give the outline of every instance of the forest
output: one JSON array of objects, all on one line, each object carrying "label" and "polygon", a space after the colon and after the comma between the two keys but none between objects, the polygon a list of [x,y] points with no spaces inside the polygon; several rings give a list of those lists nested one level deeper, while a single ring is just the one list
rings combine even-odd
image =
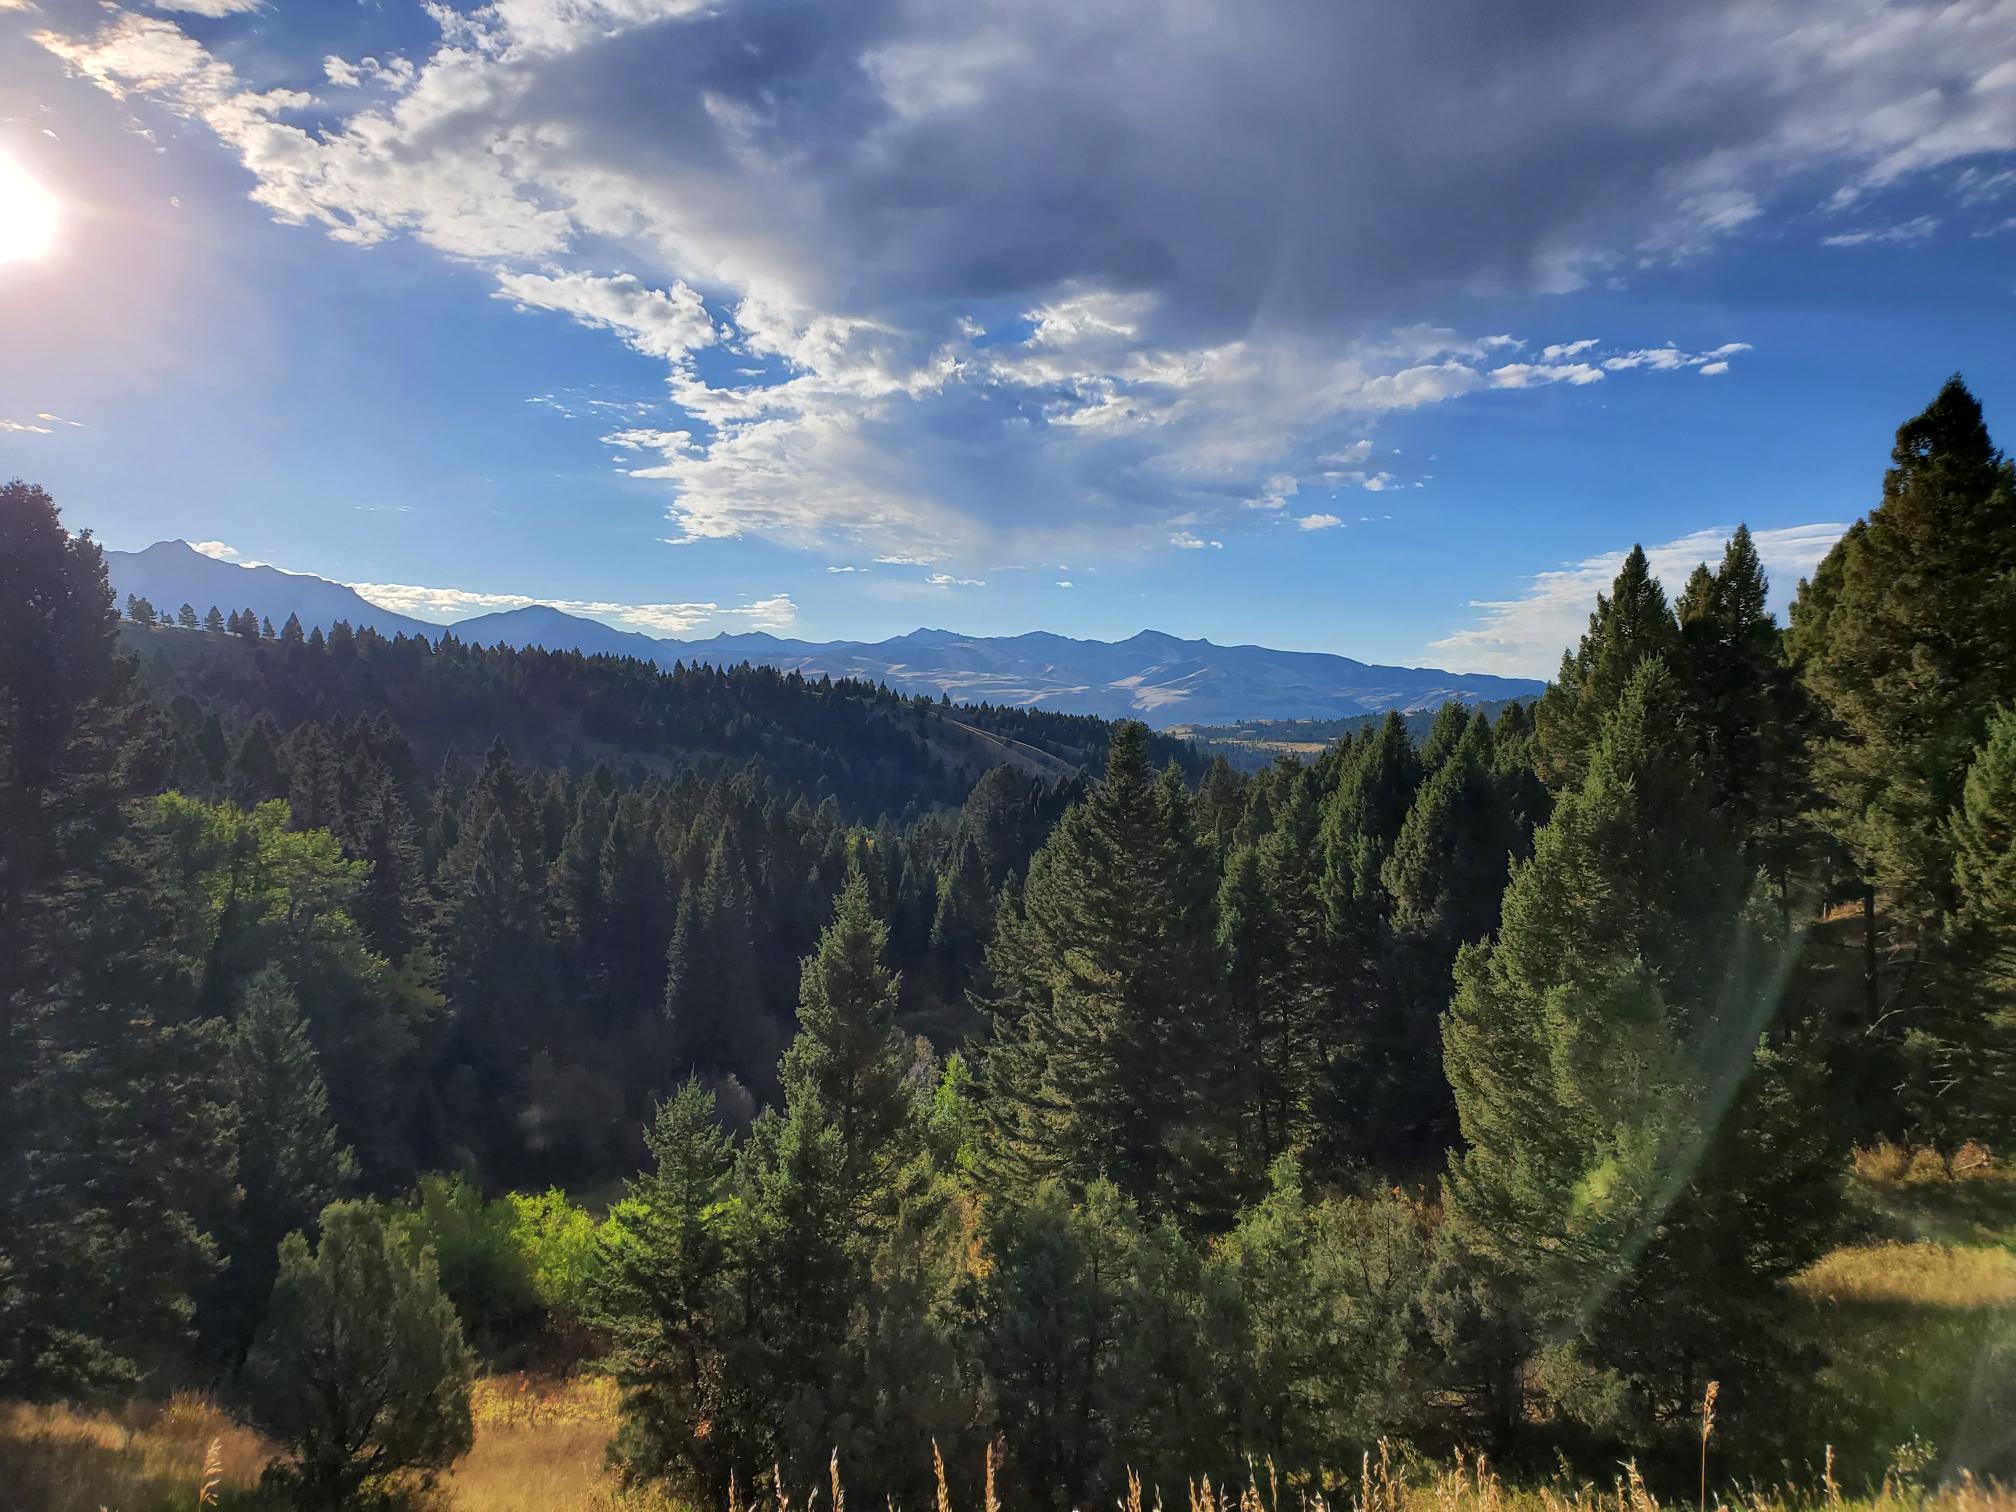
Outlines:
[{"label": "forest", "polygon": [[731,1508],[754,1486],[883,1500],[1068,1509],[1258,1480],[1284,1496],[1372,1499],[1372,1463],[1481,1453],[1532,1484],[1631,1481],[1688,1501],[1718,1485],[1801,1476],[1828,1492],[2016,1469],[2016,1322],[2002,1306],[1969,1342],[1965,1419],[1892,1423],[1844,1407],[1855,1341],[1813,1325],[1814,1277],[1908,1234],[1871,1209],[1873,1184],[1974,1208],[2004,1264],[2016,1213],[1988,1214],[2016,1139],[2016,475],[1958,377],[1900,429],[1878,498],[1798,589],[1784,626],[1747,530],[1670,596],[1634,549],[1537,702],[1372,722],[1250,773],[1136,724],[909,699],[870,685],[264,623],[229,606],[114,604],[98,544],[29,482],[0,494],[0,1403],[91,1407],[201,1392],[276,1449],[236,1506],[423,1506],[471,1445],[478,1381],[517,1370],[607,1383],[612,1495]]}]

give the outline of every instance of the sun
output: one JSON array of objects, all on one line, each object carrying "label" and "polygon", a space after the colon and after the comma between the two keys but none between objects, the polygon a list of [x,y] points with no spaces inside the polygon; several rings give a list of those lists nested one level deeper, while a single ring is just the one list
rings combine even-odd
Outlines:
[{"label": "sun", "polygon": [[57,200],[9,158],[0,155],[0,263],[36,260],[45,256],[54,244],[58,220]]}]

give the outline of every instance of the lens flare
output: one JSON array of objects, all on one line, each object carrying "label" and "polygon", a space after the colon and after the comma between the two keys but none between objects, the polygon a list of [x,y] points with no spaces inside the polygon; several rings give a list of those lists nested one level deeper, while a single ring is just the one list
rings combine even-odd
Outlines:
[{"label": "lens flare", "polygon": [[54,245],[58,222],[57,199],[9,159],[0,155],[0,263],[36,260],[45,256]]}]

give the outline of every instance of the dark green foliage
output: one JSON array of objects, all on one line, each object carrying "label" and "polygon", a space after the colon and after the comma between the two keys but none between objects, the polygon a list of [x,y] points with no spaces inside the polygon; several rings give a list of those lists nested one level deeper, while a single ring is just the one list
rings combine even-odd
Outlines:
[{"label": "dark green foliage", "polygon": [[283,1242],[271,1302],[244,1371],[243,1394],[252,1421],[287,1449],[290,1458],[267,1472],[301,1507],[336,1511],[357,1505],[360,1493],[388,1490],[405,1476],[427,1479],[467,1452],[474,1439],[469,1396],[473,1365],[452,1305],[440,1289],[432,1253],[408,1254],[372,1206],[340,1202],[324,1210],[320,1243],[312,1248],[298,1232]]},{"label": "dark green foliage", "polygon": [[228,1225],[227,1269],[214,1290],[208,1327],[213,1343],[232,1359],[248,1345],[273,1283],[279,1243],[289,1232],[312,1232],[320,1212],[339,1197],[356,1175],[356,1162],[333,1127],[315,1050],[291,989],[278,969],[269,965],[250,979],[224,1055],[224,1081],[234,1115],[240,1199]]},{"label": "dark green foliage", "polygon": [[1032,861],[1022,898],[1007,901],[987,968],[994,984],[995,1026],[983,1073],[1005,1172],[1027,1191],[1047,1175],[1063,1176],[1076,1188],[1102,1175],[1154,1210],[1201,1218],[1225,1211],[1225,1166],[1232,1152],[1227,1106],[1218,1093],[1231,1043],[1214,940],[1210,855],[1196,840],[1180,784],[1156,783],[1146,764],[1146,730],[1134,724],[1116,732],[1104,781],[1063,819]]},{"label": "dark green foliage", "polygon": [[0,489],[0,952],[0,1395],[77,1395],[122,1388],[176,1359],[188,1339],[193,1293],[209,1279],[215,1250],[193,1215],[221,1207],[230,1166],[225,1123],[208,1092],[205,1062],[213,1039],[171,962],[158,951],[145,856],[135,845],[124,811],[135,730],[127,664],[115,654],[116,617],[100,550],[87,532],[69,537],[45,492],[17,482]]},{"label": "dark green foliage", "polygon": [[199,628],[199,621],[195,610],[192,605],[185,602],[177,612],[176,621],[179,627],[186,630],[195,630]]},{"label": "dark green foliage", "polygon": [[1959,801],[1967,768],[1996,702],[2016,696],[2016,485],[2009,462],[1991,445],[1978,403],[1956,377],[1926,411],[1899,429],[1880,504],[1831,554],[1803,595],[1796,642],[1802,673],[1825,718],[1813,751],[1815,781],[1826,803],[1827,822],[1865,874],[1913,920],[1930,920],[1953,903],[1951,845],[1945,817]]},{"label": "dark green foliage", "polygon": [[798,1008],[799,1031],[782,1061],[781,1076],[787,1101],[815,1103],[837,1136],[840,1148],[839,1195],[844,1205],[860,1214],[877,1194],[885,1192],[916,1149],[917,1095],[910,1078],[915,1056],[894,1026],[898,984],[882,962],[888,931],[870,911],[866,882],[857,872],[838,895],[834,918],[803,965]]},{"label": "dark green foliage", "polygon": [[216,634],[224,632],[227,627],[226,620],[217,606],[212,605],[207,612],[203,621],[203,628],[207,633]]},{"label": "dark green foliage", "polygon": [[1785,1361],[1774,1349],[1777,1285],[1822,1249],[1833,1217],[1839,1153],[1821,1126],[1814,1067],[1795,1040],[1776,1035],[1779,948],[1758,925],[1740,852],[1707,801],[1674,679],[1657,660],[1640,665],[1605,718],[1585,783],[1564,798],[1507,892],[1497,942],[1463,951],[1444,1044],[1467,1150],[1451,1163],[1448,1198],[1466,1246],[1515,1277],[1536,1323],[1559,1338],[1563,1406],[1605,1427],[1646,1433],[1688,1411],[1704,1379],[1716,1377],[1738,1392],[1762,1385]]},{"label": "dark green foliage", "polygon": [[1633,545],[1608,596],[1600,595],[1577,649],[1564,653],[1559,674],[1535,706],[1535,769],[1556,794],[1579,788],[1588,769],[1606,717],[1643,661],[1657,658],[1673,666],[1679,647],[1679,631],[1667,599],[1641,547]]}]

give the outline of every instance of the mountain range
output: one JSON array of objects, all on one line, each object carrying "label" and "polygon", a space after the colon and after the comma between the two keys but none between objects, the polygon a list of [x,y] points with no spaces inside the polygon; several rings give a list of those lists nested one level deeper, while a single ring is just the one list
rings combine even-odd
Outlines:
[{"label": "mountain range", "polygon": [[185,601],[197,608],[250,609],[280,625],[291,613],[307,628],[343,621],[381,633],[436,636],[449,629],[461,640],[633,657],[658,663],[764,664],[806,675],[861,678],[909,693],[1145,721],[1155,726],[1254,720],[1318,719],[1536,696],[1543,684],[1527,679],[1368,664],[1333,654],[1226,645],[1147,630],[1120,642],[1083,640],[1045,632],[992,638],[926,628],[878,642],[808,642],[756,632],[693,640],[661,639],[537,605],[436,625],[377,606],[346,586],[316,576],[216,560],[181,541],[163,541],[138,552],[105,553],[116,594],[142,596],[169,613]]}]

